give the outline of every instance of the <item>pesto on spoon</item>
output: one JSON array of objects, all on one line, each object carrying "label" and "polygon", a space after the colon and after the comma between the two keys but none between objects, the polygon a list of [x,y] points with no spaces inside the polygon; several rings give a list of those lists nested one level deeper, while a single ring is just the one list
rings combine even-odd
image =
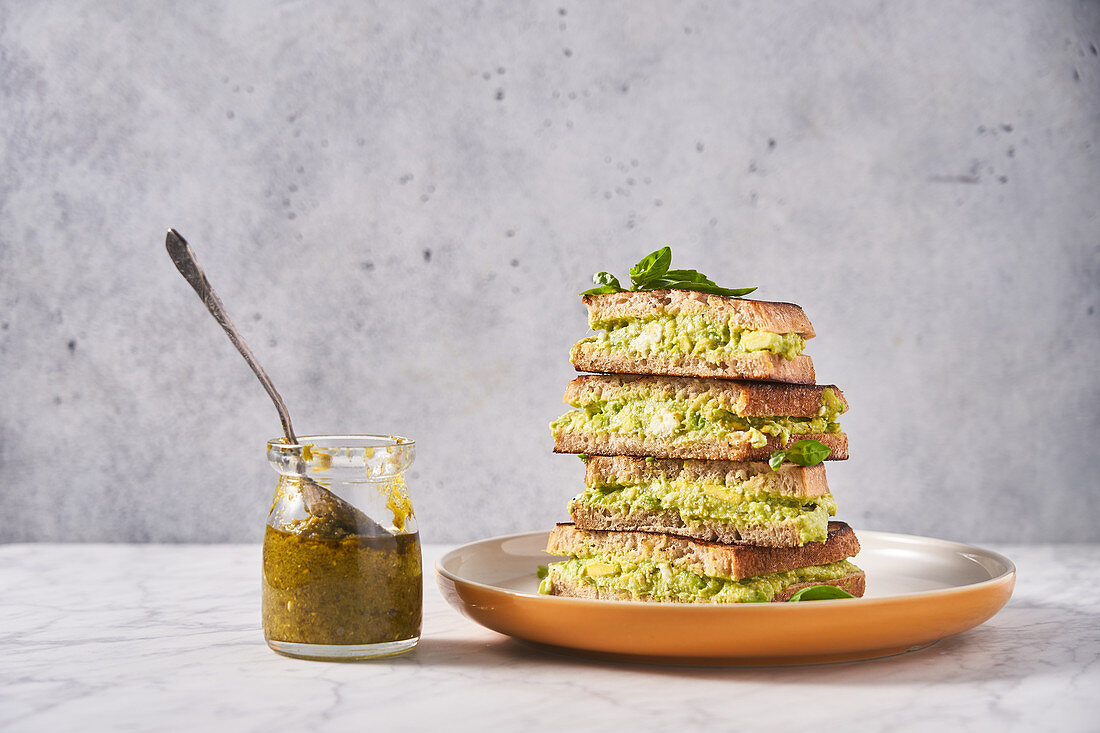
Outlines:
[{"label": "pesto on spoon", "polygon": [[[191,285],[209,311],[255,374],[274,403],[280,418],[286,439],[290,445],[298,445],[287,408],[283,400],[230,319],[221,301],[210,284],[187,241],[173,229],[169,229],[166,238],[166,248],[173,263],[187,282]],[[342,533],[372,536],[383,536],[391,534],[386,529],[358,509],[304,474],[304,462],[299,460],[300,488],[306,510],[312,517],[322,521],[317,524],[327,533]]]}]

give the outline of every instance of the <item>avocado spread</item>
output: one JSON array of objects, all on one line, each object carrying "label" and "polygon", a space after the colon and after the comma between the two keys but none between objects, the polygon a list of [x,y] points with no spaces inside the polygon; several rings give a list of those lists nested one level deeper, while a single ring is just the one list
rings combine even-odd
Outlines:
[{"label": "avocado spread", "polygon": [[838,416],[844,411],[843,405],[831,389],[823,389],[821,396],[821,406],[815,417],[789,417],[785,416],[741,417],[718,399],[707,394],[702,394],[691,400],[655,394],[645,389],[635,389],[609,400],[592,396],[589,400],[570,403],[576,408],[551,423],[552,432],[593,432],[597,434],[621,434],[639,437],[660,437],[675,445],[695,443],[702,440],[728,440],[746,432],[751,447],[758,448],[767,445],[767,435],[778,437],[785,443],[792,435],[839,432]]},{"label": "avocado spread", "polygon": [[636,600],[725,603],[770,602],[778,592],[793,584],[837,579],[859,571],[857,567],[847,560],[734,580],[728,578],[704,576],[661,562],[631,559],[611,554],[590,558],[574,558],[549,565],[547,575],[540,584],[539,593],[551,594],[555,583],[565,581],[572,585],[589,584],[603,591],[626,593]]},{"label": "avocado spread", "polygon": [[824,541],[827,537],[829,517],[836,514],[837,504],[831,495],[812,497],[781,496],[753,490],[752,484],[729,486],[717,483],[700,483],[677,479],[671,481],[662,476],[651,481],[633,485],[601,485],[589,488],[573,499],[573,505],[589,505],[628,515],[668,511],[676,512],[688,527],[696,528],[716,521],[739,527],[758,527],[793,522],[797,528],[800,544]]},{"label": "avocado spread", "polygon": [[805,345],[805,338],[795,333],[781,334],[767,331],[742,329],[729,319],[714,321],[698,315],[665,314],[645,319],[619,319],[590,322],[591,328],[601,333],[585,338],[578,344],[594,344],[600,349],[646,356],[654,355],[695,356],[712,363],[721,363],[732,355],[764,351],[791,360],[801,353]]}]

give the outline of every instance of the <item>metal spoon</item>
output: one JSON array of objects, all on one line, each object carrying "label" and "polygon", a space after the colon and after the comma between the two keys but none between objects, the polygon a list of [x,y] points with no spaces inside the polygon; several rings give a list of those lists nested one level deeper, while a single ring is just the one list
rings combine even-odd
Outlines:
[{"label": "metal spoon", "polygon": [[[166,248],[172,261],[183,277],[192,287],[254,373],[275,405],[281,421],[286,440],[292,445],[298,444],[286,405],[269,378],[231,321],[220,299],[214,291],[186,240],[173,229],[169,229],[166,238]],[[299,470],[301,490],[307,513],[321,521],[313,534],[335,535],[358,534],[372,536],[385,536],[391,533],[357,508],[342,499],[304,474],[304,463],[299,458]]]}]

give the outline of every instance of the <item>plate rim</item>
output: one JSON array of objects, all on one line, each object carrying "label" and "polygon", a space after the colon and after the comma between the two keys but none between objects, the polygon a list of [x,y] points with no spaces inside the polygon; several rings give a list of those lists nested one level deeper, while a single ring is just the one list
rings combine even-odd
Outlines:
[{"label": "plate rim", "polygon": [[[497,542],[548,534],[552,530],[536,530],[488,537],[459,545],[440,556],[434,564],[435,573],[454,583],[462,583],[491,592],[529,599],[538,599],[550,602],[564,602],[603,607],[612,603],[618,608],[633,606],[692,609],[690,612],[735,612],[734,609],[784,609],[833,607],[838,604],[858,603],[862,605],[902,602],[958,592],[964,589],[979,589],[984,586],[1002,583],[1008,578],[1014,578],[1018,569],[1009,558],[998,552],[961,542],[931,537],[873,530],[857,531],[857,538],[872,537],[910,543],[934,544],[956,552],[969,551],[991,557],[1004,565],[1005,570],[996,576],[973,583],[872,598],[837,599],[794,604],[783,603],[674,603],[655,601],[631,601],[628,605],[621,601],[565,597],[526,592],[480,582],[456,575],[443,567],[443,563],[457,553],[482,543]],[[561,557],[547,554],[548,558]]]}]

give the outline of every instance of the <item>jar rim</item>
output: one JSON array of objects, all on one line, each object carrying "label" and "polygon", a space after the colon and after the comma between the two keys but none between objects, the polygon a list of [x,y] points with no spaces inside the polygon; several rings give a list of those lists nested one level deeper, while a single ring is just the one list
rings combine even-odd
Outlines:
[{"label": "jar rim", "polygon": [[358,482],[382,480],[403,473],[414,462],[416,451],[415,442],[401,436],[385,435],[304,435],[298,437],[298,443],[290,444],[283,437],[273,438],[267,444],[267,458],[272,467],[282,475],[299,476],[316,474],[331,480]]},{"label": "jar rim", "polygon": [[297,435],[298,443],[289,443],[284,436],[273,438],[267,441],[268,449],[285,450],[294,450],[306,447],[315,448],[364,448],[415,447],[415,441],[402,436],[370,434],[350,434],[340,435],[318,434],[319,435]]}]

